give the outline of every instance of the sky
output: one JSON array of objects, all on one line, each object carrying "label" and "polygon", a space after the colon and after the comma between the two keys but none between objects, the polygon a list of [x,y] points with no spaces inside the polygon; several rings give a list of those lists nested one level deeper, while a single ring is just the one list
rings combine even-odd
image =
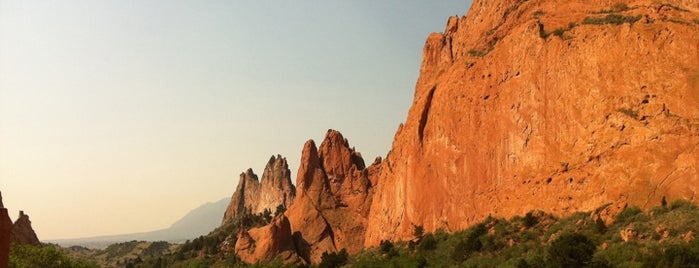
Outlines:
[{"label": "sky", "polygon": [[327,129],[338,129],[370,164],[376,156],[386,156],[398,126],[407,117],[418,75],[423,44],[429,33],[443,31],[449,16],[465,14],[472,2],[464,0],[417,1],[323,0],[295,1],[70,0],[54,1],[0,0],[0,190],[14,220],[20,209],[29,214],[39,238],[43,240],[131,233],[165,228],[199,205],[233,195],[240,173],[251,167],[259,176],[270,156],[280,154],[287,158],[295,182],[302,146],[310,138],[320,144]]}]

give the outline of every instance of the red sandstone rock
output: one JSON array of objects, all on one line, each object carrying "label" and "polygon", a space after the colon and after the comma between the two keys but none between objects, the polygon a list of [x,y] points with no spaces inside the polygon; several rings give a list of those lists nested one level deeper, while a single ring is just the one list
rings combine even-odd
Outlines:
[{"label": "red sandstone rock", "polygon": [[242,213],[243,211],[248,210],[255,214],[261,213],[267,209],[274,213],[277,207],[282,204],[286,209],[291,205],[295,196],[295,186],[291,183],[290,172],[286,159],[278,155],[276,157],[272,156],[268,162],[263,173],[261,181],[255,173],[250,169],[240,175],[238,185],[232,197],[228,207],[223,217],[222,224],[224,224]]},{"label": "red sandstone rock", "polygon": [[[646,208],[659,204],[662,196],[672,199],[684,198],[695,202],[699,183],[699,45],[699,25],[692,20],[699,18],[699,2],[686,0],[652,1],[587,0],[559,1],[476,0],[466,17],[449,19],[445,32],[431,34],[427,39],[413,103],[406,122],[397,130],[391,151],[384,161],[370,212],[366,233],[365,246],[376,246],[383,239],[409,239],[414,225],[423,225],[426,231],[463,229],[489,215],[508,217],[538,208],[561,216],[584,210],[590,211],[611,202],[610,210],[632,204]],[[634,24],[581,24],[586,17],[605,17],[598,11],[612,8],[619,1],[631,8],[615,12],[624,16],[641,16]],[[550,34],[556,29],[564,29],[560,37]]]},{"label": "red sandstone rock", "polygon": [[282,214],[275,218],[269,225],[258,228],[254,228],[248,231],[241,231],[238,235],[237,242],[235,246],[235,253],[243,262],[253,263],[258,261],[267,262],[274,260],[276,257],[280,257],[284,263],[298,263],[302,261],[297,254],[292,236],[289,220]]},{"label": "red sandstone rock", "polygon": [[260,247],[264,245],[288,242],[282,240],[287,239],[294,244],[295,252],[307,263],[319,263],[322,253],[346,249],[350,254],[359,252],[363,247],[364,233],[372,195],[372,183],[380,172],[380,159],[367,169],[361,155],[349,146],[348,142],[338,131],[329,130],[319,149],[311,139],[304,146],[297,178],[297,194],[296,198],[285,214],[291,227],[288,234],[282,234],[285,228],[276,228],[277,235],[267,235],[273,227],[267,226],[241,233],[235,246],[237,252],[242,252],[241,259],[247,262],[272,259],[280,253],[284,256],[289,254],[274,247]]},{"label": "red sandstone rock", "polygon": [[373,193],[372,181],[377,180],[371,175],[379,175],[380,161],[376,161],[371,167],[367,168],[360,154],[350,147],[348,141],[337,131],[329,130],[324,140],[317,150],[313,140],[307,142],[304,146],[301,162],[297,178],[298,197],[286,214],[289,218],[293,232],[299,232],[295,237],[299,254],[311,263],[318,263],[323,252],[332,252],[345,249],[351,254],[359,252],[363,247],[363,239]]},{"label": "red sandstone rock", "polygon": [[20,210],[18,219],[14,223],[12,228],[11,241],[18,244],[27,245],[40,246],[41,244],[36,234],[31,225],[31,220],[30,222],[29,216]]},{"label": "red sandstone rock", "polygon": [[12,222],[9,216],[8,211],[4,206],[2,202],[2,197],[0,193],[0,268],[8,267],[9,257],[10,243],[12,228]]}]

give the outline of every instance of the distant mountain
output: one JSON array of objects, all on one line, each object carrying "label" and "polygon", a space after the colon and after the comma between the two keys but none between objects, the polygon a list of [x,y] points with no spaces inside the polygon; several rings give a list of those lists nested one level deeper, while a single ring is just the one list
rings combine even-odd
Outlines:
[{"label": "distant mountain", "polygon": [[147,232],[128,234],[71,239],[51,240],[46,242],[58,244],[62,246],[82,246],[90,248],[104,248],[110,244],[135,240],[142,241],[165,241],[177,243],[192,239],[202,235],[206,235],[220,225],[223,213],[224,213],[231,198],[225,198],[213,203],[209,202],[198,207],[192,210],[179,220],[172,224],[169,228]]}]

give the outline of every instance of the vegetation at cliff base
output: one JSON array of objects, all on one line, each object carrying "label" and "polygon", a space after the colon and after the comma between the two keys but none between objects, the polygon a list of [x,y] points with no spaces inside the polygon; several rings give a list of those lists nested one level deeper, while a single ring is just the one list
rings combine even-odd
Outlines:
[{"label": "vegetation at cliff base", "polygon": [[[630,206],[621,211],[613,218],[604,218],[595,212],[579,212],[567,217],[559,218],[541,211],[534,211],[509,219],[489,217],[467,229],[451,233],[439,229],[434,232],[426,232],[423,226],[415,225],[412,240],[398,242],[382,241],[379,246],[351,256],[345,251],[327,252],[322,255],[321,262],[310,267],[547,267],[699,267],[699,240],[694,239],[699,228],[699,209],[691,202],[680,200],[669,202],[663,198],[657,207],[644,211],[637,207]],[[182,245],[172,245],[162,242],[130,242],[113,245],[103,252],[119,262],[100,266],[110,267],[306,267],[303,265],[284,265],[280,259],[267,263],[245,264],[230,249],[235,243],[237,231],[263,225],[269,220],[263,215],[245,214],[205,236],[200,237]],[[59,267],[95,267],[79,263],[75,266],[54,266]],[[141,255],[132,255],[136,248]],[[146,246],[138,243],[151,243]]]},{"label": "vegetation at cliff base", "polygon": [[540,211],[531,212],[522,217],[507,219],[490,217],[466,230],[449,234],[441,230],[425,234],[409,242],[382,242],[378,249],[368,250],[350,258],[347,267],[699,267],[699,241],[693,238],[699,227],[699,210],[694,204],[684,201],[676,201],[669,205],[655,207],[645,212],[633,205],[619,213],[611,224],[607,224],[593,213],[580,212],[564,218],[558,218]]}]

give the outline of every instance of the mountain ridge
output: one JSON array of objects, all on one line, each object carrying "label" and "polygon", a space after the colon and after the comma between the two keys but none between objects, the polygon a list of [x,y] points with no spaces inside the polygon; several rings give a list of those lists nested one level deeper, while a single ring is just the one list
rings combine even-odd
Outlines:
[{"label": "mountain ridge", "polygon": [[45,242],[55,243],[64,246],[84,246],[89,248],[102,249],[111,244],[135,240],[142,241],[155,241],[182,242],[193,239],[201,235],[205,235],[220,224],[220,215],[222,215],[230,198],[224,198],[214,202],[208,202],[197,207],[189,211],[181,218],[176,221],[169,227],[152,231],[115,235],[100,236],[70,239],[64,239],[48,240]]}]

